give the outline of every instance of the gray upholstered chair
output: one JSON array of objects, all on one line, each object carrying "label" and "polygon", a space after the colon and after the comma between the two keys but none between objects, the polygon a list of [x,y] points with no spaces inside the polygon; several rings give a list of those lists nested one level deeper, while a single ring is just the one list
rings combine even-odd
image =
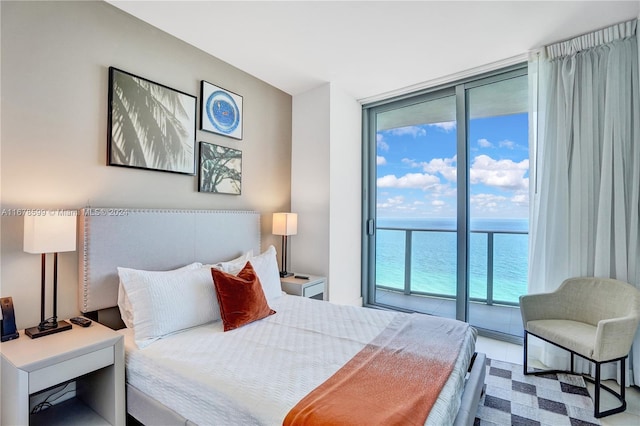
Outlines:
[{"label": "gray upholstered chair", "polygon": [[[571,352],[571,372],[574,372],[574,354],[595,363],[595,378],[584,377],[595,384],[594,416],[598,418],[626,410],[624,377],[625,361],[629,353],[640,319],[640,291],[631,285],[619,280],[588,277],[566,279],[555,292],[520,296],[520,306],[524,328],[524,374],[545,374],[558,371],[529,371],[527,366],[528,350],[528,338],[530,334]],[[621,391],[617,393],[608,387],[601,384],[600,372],[602,363],[620,361],[621,375]],[[614,395],[622,404],[618,407],[600,412],[600,392],[601,388]]]}]

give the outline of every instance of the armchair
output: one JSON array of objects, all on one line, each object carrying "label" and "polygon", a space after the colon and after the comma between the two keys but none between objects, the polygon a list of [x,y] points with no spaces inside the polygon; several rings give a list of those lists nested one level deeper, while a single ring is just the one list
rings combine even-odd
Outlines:
[{"label": "armchair", "polygon": [[[619,280],[589,277],[568,278],[553,292],[520,296],[520,306],[524,329],[524,374],[545,374],[558,371],[528,371],[528,338],[529,334],[571,352],[570,373],[574,372],[574,354],[595,363],[595,378],[584,377],[595,384],[594,407],[594,417],[599,418],[626,410],[625,391],[625,361],[628,356],[640,319],[640,291],[631,285]],[[617,393],[601,383],[601,364],[620,361],[621,377],[621,391]],[[600,394],[601,388],[615,396],[622,404],[618,407],[600,412]]]}]

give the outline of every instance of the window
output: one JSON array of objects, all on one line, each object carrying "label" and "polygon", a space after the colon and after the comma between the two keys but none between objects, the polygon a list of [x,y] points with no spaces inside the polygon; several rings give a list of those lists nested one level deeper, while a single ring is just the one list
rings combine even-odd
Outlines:
[{"label": "window", "polygon": [[366,304],[420,312],[464,320],[483,330],[514,336],[522,335],[517,297],[526,292],[528,248],[528,171],[529,165],[526,67],[519,66],[448,86],[366,106],[364,110],[364,203],[363,214],[366,225],[363,237],[363,292]]}]

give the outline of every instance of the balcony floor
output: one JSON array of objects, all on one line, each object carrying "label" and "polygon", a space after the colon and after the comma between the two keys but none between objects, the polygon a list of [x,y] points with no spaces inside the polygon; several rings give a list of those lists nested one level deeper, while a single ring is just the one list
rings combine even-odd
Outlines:
[{"label": "balcony floor", "polygon": [[[475,327],[494,331],[519,337],[523,337],[523,328],[520,310],[518,306],[489,305],[479,302],[470,302],[469,307],[469,323]],[[418,295],[406,295],[400,292],[377,289],[376,298],[376,303],[408,310],[450,318],[455,318],[456,300]]]}]

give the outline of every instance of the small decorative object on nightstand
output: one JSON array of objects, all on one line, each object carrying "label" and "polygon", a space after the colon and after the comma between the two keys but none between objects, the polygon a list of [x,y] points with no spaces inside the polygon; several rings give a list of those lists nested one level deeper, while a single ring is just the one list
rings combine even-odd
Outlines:
[{"label": "small decorative object on nightstand", "polygon": [[[71,331],[52,335],[45,339],[20,339],[3,342],[0,347],[1,363],[1,425],[30,425],[53,424],[76,425],[97,424],[126,425],[124,358],[124,344],[122,335],[96,322],[87,327],[73,326]],[[31,399],[42,398],[43,393],[58,385],[64,385],[75,381],[76,397],[30,415]]]},{"label": "small decorative object on nightstand", "polygon": [[297,273],[292,276],[281,278],[281,284],[282,290],[289,294],[321,300],[325,300],[326,286],[326,277],[309,275],[307,274]]}]

